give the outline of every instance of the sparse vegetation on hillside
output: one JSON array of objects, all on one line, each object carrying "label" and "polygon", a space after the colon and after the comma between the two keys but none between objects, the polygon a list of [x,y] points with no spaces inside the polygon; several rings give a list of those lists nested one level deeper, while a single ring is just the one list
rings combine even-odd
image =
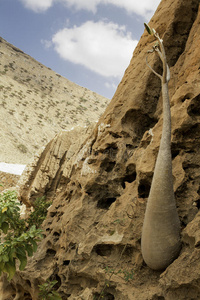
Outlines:
[{"label": "sparse vegetation on hillside", "polygon": [[[27,163],[34,154],[36,148],[44,147],[43,140],[49,141],[61,130],[69,130],[75,125],[86,126],[88,121],[93,122],[97,121],[107,105],[109,100],[85,88],[79,86],[54,72],[2,39],[0,45],[0,54],[1,58],[0,71],[0,94],[1,124],[1,129],[4,134],[1,139],[0,152],[1,154],[0,159],[7,162],[23,163]],[[26,153],[15,145],[24,145],[27,149]],[[5,148],[10,150],[5,152]]]}]

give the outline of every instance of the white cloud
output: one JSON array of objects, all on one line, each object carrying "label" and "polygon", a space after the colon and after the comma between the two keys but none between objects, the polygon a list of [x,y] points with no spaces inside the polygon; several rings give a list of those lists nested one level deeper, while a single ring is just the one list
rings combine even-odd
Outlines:
[{"label": "white cloud", "polygon": [[104,3],[104,0],[59,0],[68,6],[69,7],[73,7],[77,10],[82,10],[82,9],[86,10],[91,11],[94,13],[96,13],[97,7],[100,2]]},{"label": "white cloud", "polygon": [[51,7],[51,6],[57,2],[61,2],[69,7],[73,7],[77,10],[82,10],[82,9],[86,10],[91,11],[94,13],[96,13],[98,5],[102,4],[104,5],[111,4],[120,8],[124,8],[128,13],[135,13],[144,17],[147,19],[150,19],[154,12],[160,2],[160,0],[140,0],[142,1],[134,0],[20,0],[27,8],[31,9],[36,12],[41,12],[46,10]]},{"label": "white cloud", "polygon": [[32,10],[36,12],[41,12],[45,11],[53,5],[54,0],[20,0],[24,5],[27,8]]},{"label": "white cloud", "polygon": [[131,39],[131,33],[127,32],[125,26],[120,26],[111,22],[109,23],[88,21],[79,27],[67,28],[62,29],[53,36],[52,41],[57,52],[63,59],[82,65],[91,70],[103,76],[110,77],[110,76],[121,77],[128,66],[134,49],[138,41]]},{"label": "white cloud", "polygon": [[116,83],[112,82],[105,82],[105,87],[109,89],[116,90],[118,85]]},{"label": "white cloud", "polygon": [[42,39],[41,42],[43,44],[46,50],[47,49],[48,49],[52,47],[52,41]]},{"label": "white cloud", "polygon": [[95,13],[99,4],[111,4],[120,8],[124,8],[128,13],[135,13],[144,17],[148,20],[153,14],[160,2],[160,0],[144,0],[140,1],[136,0],[89,0],[85,1],[81,0],[60,0],[68,6],[70,7],[74,7],[78,10],[83,9],[94,12]]},{"label": "white cloud", "polygon": [[[159,4],[161,0],[144,0],[140,1],[136,0],[103,0],[104,3],[108,4],[112,4],[118,7],[123,8],[129,13],[135,13],[144,17],[147,19],[150,19]],[[101,0],[99,2],[100,4]]]}]

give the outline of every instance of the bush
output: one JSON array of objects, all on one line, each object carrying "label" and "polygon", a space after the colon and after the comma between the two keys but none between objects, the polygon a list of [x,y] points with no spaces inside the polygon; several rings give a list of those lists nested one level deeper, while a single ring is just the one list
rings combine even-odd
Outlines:
[{"label": "bush", "polygon": [[[24,270],[27,263],[27,256],[32,256],[37,249],[37,243],[42,237],[42,230],[38,228],[42,221],[46,217],[39,215],[45,210],[44,206],[46,205],[42,204],[42,208],[38,205],[37,209],[32,213],[30,219],[24,220],[20,218],[20,204],[17,198],[17,193],[14,191],[7,191],[0,195],[0,274],[5,271],[8,275],[8,280],[12,279],[16,271],[16,264],[19,260],[19,270]],[[36,223],[35,219],[38,214],[39,217]]]},{"label": "bush", "polygon": [[34,225],[36,225],[36,228],[39,228],[44,220],[45,220],[47,214],[47,210],[51,203],[49,200],[47,203],[45,195],[36,199],[33,206],[34,206],[34,211],[32,212],[27,220],[28,226],[30,227]]},{"label": "bush", "polygon": [[40,294],[39,292],[39,299],[44,300],[62,300],[62,299],[59,294],[59,293],[53,290],[53,288],[57,282],[57,280],[52,281],[48,280],[44,283],[45,284],[39,285]]}]

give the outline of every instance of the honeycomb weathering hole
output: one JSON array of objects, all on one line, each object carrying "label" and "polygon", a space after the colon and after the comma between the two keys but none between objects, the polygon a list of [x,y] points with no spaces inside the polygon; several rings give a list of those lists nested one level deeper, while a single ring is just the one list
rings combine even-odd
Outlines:
[{"label": "honeycomb weathering hole", "polygon": [[109,208],[113,202],[114,203],[116,200],[116,198],[114,197],[112,198],[100,199],[97,204],[97,208],[104,209],[109,209]]}]

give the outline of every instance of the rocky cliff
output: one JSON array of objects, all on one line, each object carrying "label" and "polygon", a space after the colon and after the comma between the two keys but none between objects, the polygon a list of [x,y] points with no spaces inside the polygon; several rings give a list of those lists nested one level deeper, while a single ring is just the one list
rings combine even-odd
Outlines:
[{"label": "rocky cliff", "polygon": [[[200,21],[199,0],[162,0],[150,24],[163,38],[171,73],[170,90],[172,121],[172,146],[174,189],[182,228],[182,249],[178,258],[163,272],[153,271],[144,264],[141,254],[141,231],[145,209],[160,141],[162,122],[161,88],[159,80],[147,67],[145,63],[146,52],[151,48],[153,40],[147,33],[143,34],[120,84],[111,102],[95,128],[89,133],[85,142],[81,142],[73,152],[74,156],[65,163],[69,145],[57,161],[56,172],[52,172],[47,185],[41,187],[42,193],[53,199],[53,203],[43,224],[45,238],[39,245],[37,253],[30,259],[24,272],[17,272],[10,284],[2,280],[2,299],[24,299],[38,299],[38,284],[45,282],[48,278],[57,280],[56,289],[64,299],[74,300],[78,299],[91,300],[98,299],[181,300],[200,299],[200,231],[199,227],[200,219],[200,104]],[[40,164],[36,164],[37,171],[31,171],[34,176],[30,182],[29,192],[21,193],[22,199],[30,205],[39,191],[35,188],[38,176],[48,176],[49,157],[59,152],[60,143],[55,145],[53,141],[40,161],[44,162],[46,157],[45,168],[40,168]],[[157,57],[152,57],[150,63],[158,72],[162,72]],[[22,183],[20,189],[25,192]]]}]

